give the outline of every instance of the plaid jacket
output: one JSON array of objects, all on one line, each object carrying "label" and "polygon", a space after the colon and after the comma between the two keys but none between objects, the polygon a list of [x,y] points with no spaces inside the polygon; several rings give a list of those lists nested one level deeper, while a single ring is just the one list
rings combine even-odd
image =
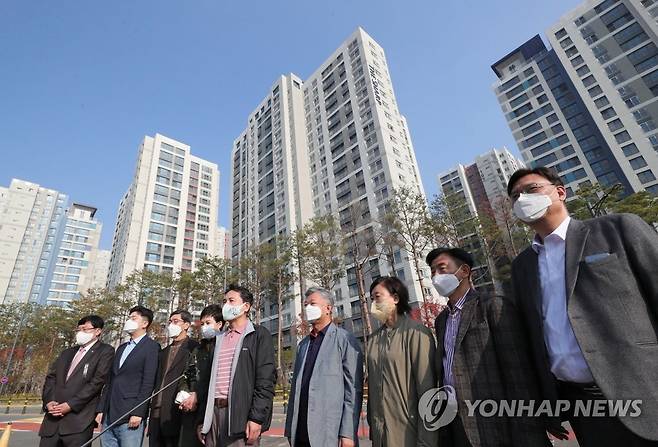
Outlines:
[{"label": "plaid jacket", "polygon": [[[531,358],[526,336],[513,302],[501,296],[485,297],[471,289],[463,306],[456,340],[452,370],[458,404],[458,415],[472,446],[550,446],[545,429],[545,420],[525,417],[482,417],[477,409],[470,417],[465,401],[492,399],[496,401],[517,399],[538,401],[539,393],[537,375]],[[447,308],[435,320],[437,342],[436,368],[440,386],[444,385],[443,376],[444,339],[448,314]],[[440,435],[445,444],[451,445],[449,428],[443,427]]]}]

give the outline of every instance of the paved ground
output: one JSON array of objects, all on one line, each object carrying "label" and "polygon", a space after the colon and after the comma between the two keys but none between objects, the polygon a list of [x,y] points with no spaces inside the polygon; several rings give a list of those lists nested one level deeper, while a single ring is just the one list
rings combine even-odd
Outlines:
[{"label": "paved ground", "polygon": [[[40,407],[36,405],[30,405],[25,410],[25,414],[22,413],[24,406],[12,406],[7,415],[6,410],[6,402],[0,402],[0,430],[4,430],[7,421],[13,421],[10,443],[10,447],[38,447],[39,439],[37,433],[43,416],[40,412]],[[272,424],[272,429],[263,436],[261,444],[262,447],[288,447],[288,443],[283,436],[283,429],[285,421],[285,415],[283,411],[283,405],[275,405]],[[361,433],[363,436],[360,442],[360,447],[370,447],[371,443],[367,438],[367,431],[365,420],[362,424]],[[555,442],[554,447],[578,447],[578,443],[574,440],[563,442]],[[100,443],[96,442],[93,447],[100,447]],[[145,442],[145,447],[149,445]]]}]

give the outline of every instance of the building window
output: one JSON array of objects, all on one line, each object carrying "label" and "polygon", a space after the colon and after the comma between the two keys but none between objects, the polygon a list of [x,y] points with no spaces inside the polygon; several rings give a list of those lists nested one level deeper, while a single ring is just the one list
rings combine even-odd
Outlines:
[{"label": "building window", "polygon": [[643,184],[646,183],[656,180],[655,176],[651,170],[648,170],[638,173],[638,178]]},{"label": "building window", "polygon": [[635,170],[645,167],[647,164],[645,160],[642,156],[639,156],[629,161],[632,168]]}]

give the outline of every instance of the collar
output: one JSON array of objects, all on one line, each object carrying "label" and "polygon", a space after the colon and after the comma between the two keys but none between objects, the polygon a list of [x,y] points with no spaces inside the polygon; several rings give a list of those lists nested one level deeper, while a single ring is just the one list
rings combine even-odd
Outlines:
[{"label": "collar", "polygon": [[172,346],[174,345],[178,346],[184,343],[188,340],[189,337],[186,337],[181,340],[176,340],[174,339],[171,344]]},{"label": "collar", "polygon": [[130,338],[132,339],[128,342],[130,343],[134,343],[136,346],[146,335],[147,334],[143,334],[143,335],[135,339]]},{"label": "collar", "polygon": [[545,239],[553,236],[557,237],[563,241],[565,241],[568,227],[571,220],[571,216],[567,216],[553,232],[546,236],[542,242],[541,237],[536,233],[531,246],[536,253],[539,253],[540,248],[543,248]]},{"label": "collar", "polygon": [[312,337],[310,338],[315,338],[321,335],[323,337],[325,336],[331,324],[331,322],[328,324],[315,335],[314,336],[312,331],[308,334]]},{"label": "collar", "polygon": [[466,301],[468,295],[471,290],[470,287],[463,296],[464,297],[460,298],[453,307],[448,301],[447,307],[448,306],[449,313],[452,315],[456,313],[461,311]]},{"label": "collar", "polygon": [[84,349],[85,352],[87,352],[99,341],[97,338],[94,342],[86,346],[79,346],[78,351],[80,351]]},{"label": "collar", "polygon": [[243,324],[244,325],[233,327],[232,325],[230,328],[228,332],[235,332],[239,334],[242,334],[245,330],[248,324],[249,320]]}]

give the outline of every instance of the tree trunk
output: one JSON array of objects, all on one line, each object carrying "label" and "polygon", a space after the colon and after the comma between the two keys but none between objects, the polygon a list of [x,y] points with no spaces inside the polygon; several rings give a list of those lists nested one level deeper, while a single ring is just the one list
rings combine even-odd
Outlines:
[{"label": "tree trunk", "polygon": [[282,357],[282,345],[283,323],[282,318],[283,314],[282,307],[282,296],[283,292],[281,289],[281,285],[279,282],[277,289],[278,320],[277,343],[277,376],[279,380],[282,387],[284,386],[285,380],[283,376]]},{"label": "tree trunk", "polygon": [[420,287],[420,292],[422,296],[423,300],[423,304],[426,308],[427,306],[427,298],[425,293],[424,290],[422,279],[422,274],[419,265],[418,258],[416,253],[412,254],[414,260],[414,264]]},{"label": "tree trunk", "polygon": [[372,328],[369,316],[369,310],[367,306],[367,299],[365,289],[363,273],[361,265],[357,264],[356,272],[357,274],[357,282],[359,297],[361,302],[362,310],[362,320],[363,318],[365,323],[364,327],[365,331],[364,342],[367,341],[367,337],[372,333]]}]

